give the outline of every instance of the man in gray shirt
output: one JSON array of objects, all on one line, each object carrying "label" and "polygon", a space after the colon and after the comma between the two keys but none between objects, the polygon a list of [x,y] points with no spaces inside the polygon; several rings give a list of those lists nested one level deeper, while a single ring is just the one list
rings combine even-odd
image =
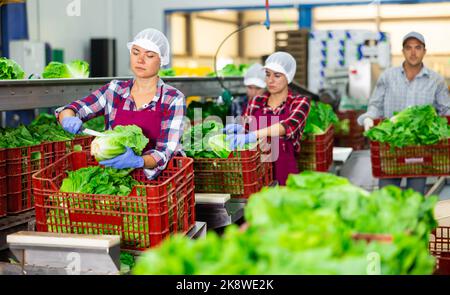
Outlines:
[{"label": "man in gray shirt", "polygon": [[[389,118],[393,116],[394,112],[398,112],[410,106],[417,105],[424,105],[429,104],[434,106],[440,115],[450,115],[450,100],[447,86],[443,77],[423,65],[422,61],[426,53],[425,42],[424,36],[416,32],[411,32],[403,37],[403,53],[405,60],[401,67],[394,67],[386,70],[380,77],[369,101],[367,112],[361,115],[358,119],[358,123],[364,126],[365,130],[369,130],[373,126],[375,118]],[[407,178],[407,188],[411,188],[423,194],[425,193],[426,178]],[[394,178],[390,179],[380,179],[379,184],[380,188],[389,185],[395,185],[400,186],[401,178]]]}]

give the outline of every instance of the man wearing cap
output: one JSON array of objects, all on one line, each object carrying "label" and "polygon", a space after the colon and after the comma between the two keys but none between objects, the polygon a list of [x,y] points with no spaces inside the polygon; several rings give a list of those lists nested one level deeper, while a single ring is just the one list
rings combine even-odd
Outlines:
[{"label": "man wearing cap", "polygon": [[150,179],[154,179],[164,170],[173,155],[181,149],[180,141],[183,131],[183,119],[186,112],[185,97],[179,90],[165,83],[158,75],[161,66],[168,65],[170,60],[170,51],[168,39],[160,31],[153,29],[145,29],[136,35],[133,41],[127,44],[130,54],[131,69],[135,78],[125,81],[114,80],[84,98],[73,102],[56,110],[57,119],[65,130],[71,133],[76,134],[80,132],[83,122],[104,114],[106,129],[112,129],[118,125],[135,125],[141,128],[145,136],[149,139],[149,143],[144,150],[142,155],[136,155],[133,150],[127,147],[127,151],[115,158],[100,163],[100,164],[118,169],[133,168],[144,168],[145,175]]},{"label": "man wearing cap", "polygon": [[[366,131],[373,127],[375,118],[390,118],[397,112],[414,105],[433,105],[440,115],[450,115],[450,100],[446,83],[443,77],[426,67],[422,62],[426,52],[425,39],[422,34],[415,32],[411,32],[403,37],[403,53],[405,60],[401,66],[387,69],[380,77],[369,101],[367,112],[361,115],[358,119],[358,123],[364,126]],[[425,194],[426,178],[407,178],[407,188],[411,188],[423,194]],[[390,179],[380,179],[379,187],[383,187],[387,185],[395,185],[400,186],[401,178],[394,178]]]},{"label": "man wearing cap", "polygon": [[248,101],[253,99],[255,96],[259,96],[264,94],[266,85],[265,80],[265,73],[262,65],[258,63],[255,63],[248,68],[244,76],[244,84],[246,87],[246,96],[234,97],[231,107],[231,115],[234,117],[243,115],[245,111]]}]

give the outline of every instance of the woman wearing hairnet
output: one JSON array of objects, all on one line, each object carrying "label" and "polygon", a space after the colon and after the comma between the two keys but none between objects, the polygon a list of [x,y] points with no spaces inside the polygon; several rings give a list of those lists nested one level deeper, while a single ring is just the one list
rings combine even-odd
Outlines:
[{"label": "woman wearing hairnet", "polygon": [[158,75],[160,67],[169,64],[170,51],[168,39],[160,31],[153,29],[145,29],[136,35],[133,41],[127,44],[130,52],[130,63],[134,78],[127,81],[114,80],[82,99],[73,102],[56,110],[56,115],[64,130],[74,134],[79,133],[83,122],[98,116],[105,115],[106,129],[111,129],[118,125],[136,125],[141,128],[145,136],[149,139],[149,143],[144,150],[143,155],[137,155],[129,147],[124,154],[110,160],[100,162],[100,164],[120,169],[127,168],[143,168],[148,178],[153,179],[163,170],[174,153],[180,149],[180,140],[183,130],[183,120],[186,110],[184,95],[178,90],[165,83]]},{"label": "woman wearing hairnet", "polygon": [[[274,166],[274,176],[280,185],[285,185],[287,178],[289,174],[298,174],[298,169],[295,154],[300,151],[300,141],[310,109],[309,98],[293,94],[287,85],[292,82],[295,75],[296,69],[296,61],[291,55],[285,52],[276,52],[269,56],[265,63],[264,67],[266,76],[267,92],[261,96],[257,96],[250,100],[244,115],[247,123],[251,126],[255,126],[257,130],[251,130],[245,133],[243,126],[234,124],[226,126],[227,139],[230,143],[231,150],[249,143],[254,143],[259,139],[263,139],[267,137],[271,137],[272,145],[272,155],[279,156],[275,159]],[[274,153],[274,148],[273,143],[278,141],[278,153]],[[253,120],[257,124],[252,124]]]},{"label": "woman wearing hairnet", "polygon": [[259,96],[264,94],[266,86],[265,79],[265,73],[261,64],[257,63],[250,66],[247,70],[244,76],[244,84],[246,87],[246,96],[234,97],[231,107],[231,115],[234,117],[243,115],[249,100],[253,99],[255,96]]}]

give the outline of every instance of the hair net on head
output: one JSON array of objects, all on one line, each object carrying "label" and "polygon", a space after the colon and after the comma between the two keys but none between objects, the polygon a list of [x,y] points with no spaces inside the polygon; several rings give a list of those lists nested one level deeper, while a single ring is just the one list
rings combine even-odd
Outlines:
[{"label": "hair net on head", "polygon": [[169,64],[170,60],[170,48],[169,43],[165,35],[161,32],[155,29],[149,28],[138,33],[135,37],[133,41],[128,43],[127,46],[131,54],[131,50],[134,44],[135,45],[139,46],[147,50],[155,52],[158,54],[161,60],[161,65],[164,66]]},{"label": "hair net on head", "polygon": [[265,63],[264,68],[269,69],[273,71],[281,73],[285,75],[289,83],[291,83],[295,75],[296,71],[296,62],[293,56],[286,52],[275,52],[268,57]]},{"label": "hair net on head", "polygon": [[247,70],[244,76],[244,85],[246,86],[250,86],[252,85],[256,86],[260,88],[264,88],[266,87],[265,78],[265,74],[263,66],[260,64],[256,63],[256,64],[251,65]]}]

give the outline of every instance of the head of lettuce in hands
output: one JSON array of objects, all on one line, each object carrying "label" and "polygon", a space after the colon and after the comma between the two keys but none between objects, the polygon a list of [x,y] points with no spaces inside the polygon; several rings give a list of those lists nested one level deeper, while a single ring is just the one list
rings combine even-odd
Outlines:
[{"label": "head of lettuce in hands", "polygon": [[[222,123],[212,120],[205,120],[203,123],[195,125],[185,130],[182,139],[183,148],[187,156],[193,158],[228,158],[233,151],[230,147],[230,142],[226,140],[226,136],[223,132],[224,127]],[[247,144],[238,150],[251,150],[256,148],[256,144]]]},{"label": "head of lettuce in hands", "polygon": [[136,155],[141,155],[149,140],[144,135],[141,128],[135,125],[130,125],[124,126],[118,125],[113,130],[109,130],[102,133],[106,136],[96,137],[91,144],[91,155],[93,155],[98,162],[114,158],[126,152],[126,146],[132,149]]}]

